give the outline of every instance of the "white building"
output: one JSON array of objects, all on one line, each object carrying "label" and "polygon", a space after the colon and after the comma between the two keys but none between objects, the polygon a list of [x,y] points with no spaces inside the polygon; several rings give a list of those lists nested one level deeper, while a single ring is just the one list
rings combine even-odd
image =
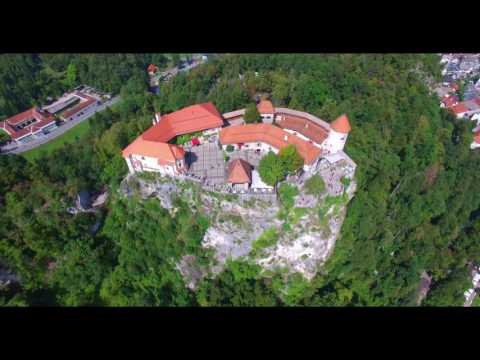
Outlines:
[{"label": "white building", "polygon": [[480,147],[480,130],[479,130],[474,133],[474,141],[471,143],[470,147],[472,150],[476,149]]},{"label": "white building", "polygon": [[327,137],[321,146],[328,153],[335,153],[343,150],[349,134],[351,127],[348,119],[346,115],[342,115],[330,124],[330,130]]},{"label": "white building", "polygon": [[262,122],[270,124],[273,123],[275,111],[273,106],[271,102],[268,100],[261,100],[257,105],[257,109],[260,114],[262,118]]}]

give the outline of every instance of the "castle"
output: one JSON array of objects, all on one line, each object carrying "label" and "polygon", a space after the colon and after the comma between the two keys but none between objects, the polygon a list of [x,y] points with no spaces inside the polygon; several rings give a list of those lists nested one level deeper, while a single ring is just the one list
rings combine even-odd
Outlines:
[{"label": "castle", "polygon": [[[218,157],[212,158],[211,153],[203,159],[188,159],[188,149],[192,149],[196,146],[205,146],[225,154],[245,152],[251,154],[251,158],[259,158],[270,151],[277,153],[284,147],[293,144],[304,161],[303,171],[308,171],[319,159],[342,153],[351,128],[347,115],[342,115],[330,124],[308,113],[280,107],[275,108],[269,100],[262,100],[256,105],[261,117],[261,123],[244,124],[245,108],[221,115],[212,102],[193,105],[165,115],[156,113],[151,127],[143,133],[121,152],[131,173],[148,171],[170,176],[189,176],[194,170],[190,170],[191,162],[198,161],[203,163],[214,162],[218,165]],[[246,189],[255,183],[262,183],[253,166],[244,159],[231,159],[227,166],[224,160],[220,172],[224,169],[225,174],[220,176],[223,182],[237,187]],[[198,134],[185,146],[170,143],[178,136],[193,133]],[[203,169],[206,178],[214,167]]]}]

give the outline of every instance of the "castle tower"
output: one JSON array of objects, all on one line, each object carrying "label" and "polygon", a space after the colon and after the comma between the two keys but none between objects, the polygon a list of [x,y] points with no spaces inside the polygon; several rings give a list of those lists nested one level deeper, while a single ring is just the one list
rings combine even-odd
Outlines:
[{"label": "castle tower", "polygon": [[331,153],[335,153],[339,151],[343,150],[349,133],[351,128],[348,118],[345,114],[343,114],[330,124],[330,130],[328,136],[323,143],[322,146],[327,152]]}]

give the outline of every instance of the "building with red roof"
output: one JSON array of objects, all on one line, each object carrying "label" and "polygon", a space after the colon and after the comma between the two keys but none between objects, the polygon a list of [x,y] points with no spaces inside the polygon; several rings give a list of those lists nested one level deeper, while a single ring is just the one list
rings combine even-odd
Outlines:
[{"label": "building with red roof", "polygon": [[156,65],[152,64],[150,64],[147,68],[148,73],[152,73],[152,74],[156,72],[158,69],[158,67]]},{"label": "building with red roof", "polygon": [[60,116],[64,121],[69,121],[79,117],[84,116],[94,110],[98,104],[98,101],[94,98],[88,95],[78,92],[74,92],[72,95],[80,100],[79,103],[63,112]]},{"label": "building with red roof", "polygon": [[28,141],[40,133],[46,133],[56,127],[56,122],[54,117],[50,114],[39,109],[39,108],[34,107],[0,122],[0,128],[8,134],[15,142],[24,142]]},{"label": "building with red roof", "polygon": [[442,107],[450,108],[458,104],[459,98],[456,96],[446,96],[441,99],[441,107]]},{"label": "building with red roof", "polygon": [[202,131],[219,129],[224,123],[222,116],[211,101],[206,103],[189,106],[175,112],[161,116],[158,113],[155,120],[155,125],[147,130],[141,135],[147,140],[154,141],[167,142],[180,135]]},{"label": "building with red roof", "polygon": [[122,155],[126,159],[130,172],[141,171],[155,171],[163,174],[172,176],[181,174],[187,170],[184,151],[180,146],[168,144],[169,141],[173,140],[176,136],[198,132],[203,132],[204,135],[217,133],[224,123],[221,115],[215,107],[212,102],[208,102],[200,104],[189,106],[174,112],[162,116],[159,112],[155,114],[154,125],[141,134],[133,143],[123,150]]},{"label": "building with red roof", "polygon": [[470,147],[472,150],[477,148],[480,147],[480,130],[477,130],[474,134],[474,138],[473,142],[472,142]]},{"label": "building with red roof", "polygon": [[179,146],[161,142],[145,140],[142,136],[140,136],[122,151],[122,156],[126,159],[130,172],[143,171],[149,171],[158,172],[164,175],[168,175],[173,176],[181,174],[187,170],[187,166],[185,160],[185,151]]},{"label": "building with red roof", "polygon": [[238,189],[247,189],[252,182],[252,167],[249,163],[242,159],[236,159],[231,161],[228,165],[228,169],[227,182],[233,185]]},{"label": "building with red roof", "polygon": [[[153,125],[137,138],[134,142],[124,149],[122,154],[127,162],[131,173],[138,171],[155,171],[173,176],[181,174],[188,170],[183,149],[181,147],[169,144],[176,136],[200,132],[204,135],[218,134],[219,143],[226,152],[228,145],[233,145],[235,149],[245,149],[260,153],[271,151],[278,153],[282,148],[293,144],[304,161],[304,169],[307,170],[322,155],[334,154],[343,150],[351,127],[348,117],[344,114],[340,116],[330,124],[308,113],[284,108],[274,108],[270,101],[264,100],[258,104],[258,109],[264,114],[272,114],[272,124],[269,119],[265,119],[259,124],[234,124],[233,121],[243,117],[244,109],[227,113],[224,118],[211,102],[189,106],[174,112],[164,115],[156,112]],[[235,184],[248,182],[238,182],[237,179],[246,180],[246,165],[240,162],[232,162],[227,169],[227,182]]]},{"label": "building with red roof", "polygon": [[257,109],[260,114],[262,118],[262,121],[266,123],[272,123],[274,119],[274,115],[275,111],[271,101],[263,99],[257,105]]},{"label": "building with red roof", "polygon": [[310,165],[316,160],[321,153],[321,149],[295,135],[292,134],[276,126],[268,124],[247,124],[243,125],[224,127],[220,132],[220,142],[226,150],[227,145],[233,145],[250,149],[257,151],[272,151],[276,153],[283,148],[289,145],[295,145],[298,152],[304,160],[305,165]]}]

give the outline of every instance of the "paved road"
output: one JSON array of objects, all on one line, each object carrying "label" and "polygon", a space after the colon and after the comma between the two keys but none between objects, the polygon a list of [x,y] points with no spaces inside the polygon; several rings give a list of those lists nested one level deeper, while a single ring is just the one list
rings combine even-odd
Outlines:
[{"label": "paved road", "polygon": [[77,125],[93,116],[97,112],[101,111],[108,107],[112,106],[120,100],[120,96],[117,96],[97,107],[92,111],[82,116],[70,121],[62,123],[59,127],[53,130],[46,135],[42,135],[39,137],[27,143],[19,145],[20,144],[14,144],[8,145],[2,148],[1,154],[19,154],[28,151],[46,143],[63,134],[69,130]]}]

